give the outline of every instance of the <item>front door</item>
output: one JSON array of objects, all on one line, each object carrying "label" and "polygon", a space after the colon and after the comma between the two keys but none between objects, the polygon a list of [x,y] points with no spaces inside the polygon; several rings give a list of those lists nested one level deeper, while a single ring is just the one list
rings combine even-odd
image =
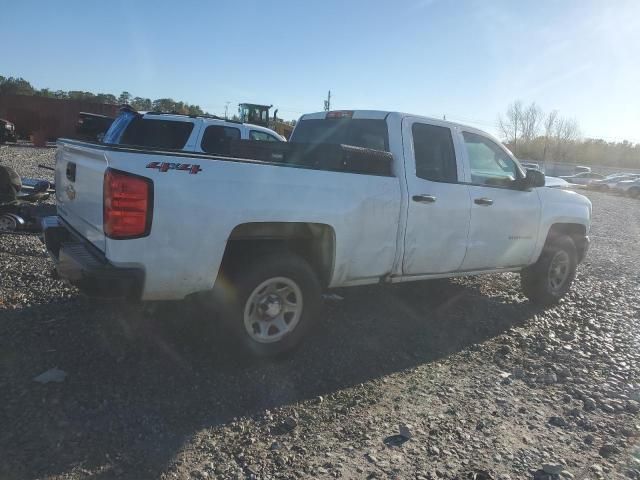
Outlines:
[{"label": "front door", "polygon": [[537,238],[541,211],[540,199],[535,189],[528,191],[514,188],[516,179],[522,178],[522,172],[516,163],[504,149],[491,139],[478,133],[461,131],[461,139],[465,146],[466,169],[471,199],[471,217],[468,248],[461,270],[467,271],[524,266],[528,264],[534,251]]},{"label": "front door", "polygon": [[402,125],[405,166],[408,191],[408,206],[403,259],[403,275],[416,275],[455,272],[461,267],[466,251],[470,209],[470,199],[467,185],[458,183],[458,179],[463,177],[463,170],[456,160],[456,148],[454,144],[454,133],[449,125],[432,120],[426,120],[415,117],[405,117]]}]

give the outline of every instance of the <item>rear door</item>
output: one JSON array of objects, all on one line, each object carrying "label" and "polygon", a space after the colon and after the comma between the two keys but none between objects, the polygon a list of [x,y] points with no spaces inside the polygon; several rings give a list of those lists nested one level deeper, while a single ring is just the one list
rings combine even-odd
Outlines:
[{"label": "rear door", "polygon": [[404,275],[415,275],[445,273],[458,271],[466,253],[470,214],[470,200],[467,185],[457,182],[465,176],[461,163],[455,160],[459,155],[453,131],[449,125],[432,120],[427,121],[418,117],[404,117],[402,125],[403,144],[408,191],[408,202],[407,223],[404,242],[403,271]]},{"label": "rear door", "polygon": [[541,206],[539,196],[535,189],[527,190],[518,189],[515,180],[522,177],[523,173],[517,164],[506,151],[492,139],[478,132],[464,131],[460,131],[460,139],[464,146],[465,169],[471,197],[471,216],[468,247],[462,270],[467,271],[526,266],[529,262],[534,251],[540,222]]}]

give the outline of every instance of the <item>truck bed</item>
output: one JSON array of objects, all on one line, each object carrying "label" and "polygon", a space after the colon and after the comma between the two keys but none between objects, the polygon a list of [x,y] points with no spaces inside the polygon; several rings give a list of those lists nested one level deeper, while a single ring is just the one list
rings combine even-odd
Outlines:
[{"label": "truck bed", "polygon": [[[324,151],[304,156],[305,145],[290,146],[279,150],[271,146],[258,149],[261,159],[214,155],[177,151],[157,151],[134,147],[67,140],[59,140],[56,169],[57,196],[60,216],[79,236],[86,239],[115,267],[145,269],[145,284],[141,298],[148,300],[175,299],[212,287],[230,234],[238,225],[255,222],[304,222],[330,226],[334,236],[334,265],[341,266],[332,272],[330,284],[361,283],[388,274],[394,263],[401,199],[399,179],[391,174],[391,154],[341,146],[325,147],[325,152],[342,152],[339,163],[333,157],[322,160]],[[108,168],[152,179],[153,185],[153,217],[149,236],[124,241],[111,239],[103,235],[103,175]],[[232,146],[238,151],[252,147],[250,141]],[[368,159],[372,159],[371,172],[366,172]],[[266,155],[282,155],[265,161]]]}]

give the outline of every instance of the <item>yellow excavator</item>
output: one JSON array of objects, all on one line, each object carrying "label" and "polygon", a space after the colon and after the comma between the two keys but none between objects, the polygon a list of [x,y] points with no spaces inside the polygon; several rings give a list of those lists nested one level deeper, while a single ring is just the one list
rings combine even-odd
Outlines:
[{"label": "yellow excavator", "polygon": [[288,139],[293,131],[294,126],[277,119],[277,108],[274,112],[272,119],[269,112],[273,105],[263,105],[247,103],[241,103],[238,110],[240,119],[243,122],[264,126],[273,130]]}]

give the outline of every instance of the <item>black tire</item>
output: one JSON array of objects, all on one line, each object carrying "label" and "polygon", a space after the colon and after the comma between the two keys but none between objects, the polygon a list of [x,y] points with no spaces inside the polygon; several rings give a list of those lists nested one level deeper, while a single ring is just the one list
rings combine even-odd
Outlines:
[{"label": "black tire", "polygon": [[[575,277],[577,262],[577,250],[572,238],[564,234],[548,239],[541,255],[536,263],[524,269],[521,273],[521,284],[523,292],[528,299],[534,303],[541,305],[552,305],[558,303],[569,290]],[[567,272],[566,279],[559,285],[553,283],[551,269],[553,261],[562,257],[562,251],[568,258]]]},{"label": "black tire", "polygon": [[[214,292],[218,305],[221,305],[220,317],[223,323],[234,335],[248,352],[258,357],[271,357],[280,355],[290,351],[297,347],[313,325],[315,317],[321,304],[321,285],[312,267],[301,257],[292,253],[267,253],[264,255],[253,259],[249,262],[245,262],[235,265],[227,276],[230,287],[224,292]],[[301,311],[295,327],[281,338],[270,343],[262,343],[251,336],[245,324],[245,309],[252,293],[264,282],[279,277],[286,279],[297,286],[301,295]],[[268,327],[269,331],[277,327]]]}]

